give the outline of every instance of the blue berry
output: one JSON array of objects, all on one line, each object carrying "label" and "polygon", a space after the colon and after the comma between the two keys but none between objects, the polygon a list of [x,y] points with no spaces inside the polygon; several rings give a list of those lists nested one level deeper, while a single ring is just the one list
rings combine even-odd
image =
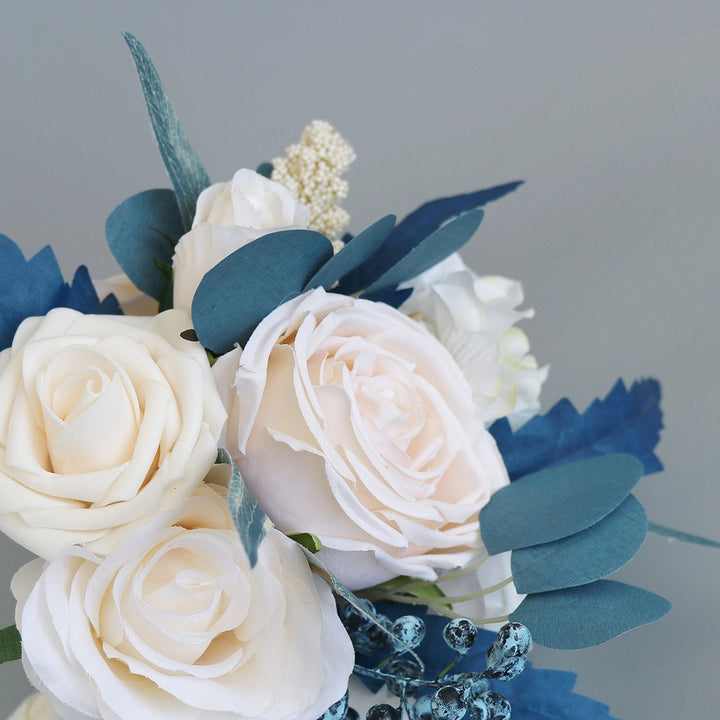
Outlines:
[{"label": "blue berry", "polygon": [[356,709],[352,707],[348,707],[345,718],[345,720],[359,720],[359,714]]},{"label": "blue berry", "polygon": [[369,708],[366,714],[366,720],[400,720],[400,713],[399,708],[396,708],[386,703],[380,703],[374,705]]},{"label": "blue berry", "polygon": [[489,691],[480,696],[485,703],[488,711],[487,720],[510,720],[511,714],[511,707],[509,701],[501,694],[493,691]]},{"label": "blue berry", "polygon": [[421,643],[425,636],[426,628],[425,622],[419,617],[411,615],[406,615],[397,619],[392,625],[391,631],[397,639],[392,642],[396,650],[401,651],[410,648],[415,648]]},{"label": "blue berry", "polygon": [[[347,631],[351,634],[359,631],[363,631],[373,624],[371,620],[351,603],[346,603],[339,608],[338,614]],[[375,617],[376,611],[374,605],[369,600],[360,598],[358,604],[369,614]]]},{"label": "blue berry", "polygon": [[524,668],[527,654],[531,646],[531,638],[529,630],[523,624],[511,622],[504,625],[498,633],[496,639],[487,654],[487,669],[484,673],[485,677],[507,681],[519,674]]},{"label": "blue berry", "polygon": [[356,652],[367,654],[384,649],[388,646],[390,639],[388,632],[391,628],[392,624],[387,616],[380,614],[376,614],[375,619],[378,623],[368,622],[367,626],[350,634]]},{"label": "blue berry", "polygon": [[416,700],[413,706],[413,720],[434,720],[431,707],[431,695],[427,694],[422,696]]},{"label": "blue berry", "polygon": [[477,639],[478,635],[478,630],[473,622],[465,618],[458,618],[450,621],[443,630],[443,637],[450,648],[463,655],[469,651]]},{"label": "blue berry", "polygon": [[434,720],[460,720],[466,711],[466,706],[462,698],[462,694],[458,689],[451,685],[446,685],[437,690],[431,697],[431,710]]},{"label": "blue berry", "polygon": [[[389,660],[383,669],[384,672],[394,675],[396,677],[386,679],[386,684],[390,692],[397,696],[403,695],[403,690],[407,685],[407,680],[415,680],[422,677],[422,668],[420,664],[412,658],[406,657],[400,657]],[[410,685],[407,693],[413,696],[418,689]]]},{"label": "blue berry", "polygon": [[443,681],[457,688],[461,693],[465,703],[469,703],[472,698],[491,688],[490,685],[479,673],[468,672],[444,676]]},{"label": "blue berry", "polygon": [[347,690],[344,696],[329,707],[318,720],[344,720],[348,710],[348,701],[349,693]]}]

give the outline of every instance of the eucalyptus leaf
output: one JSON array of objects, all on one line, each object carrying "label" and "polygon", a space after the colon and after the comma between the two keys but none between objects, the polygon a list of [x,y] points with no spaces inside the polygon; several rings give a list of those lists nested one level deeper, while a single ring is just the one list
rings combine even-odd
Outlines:
[{"label": "eucalyptus leaf", "polygon": [[240,473],[227,450],[221,447],[218,451],[217,463],[228,464],[231,468],[232,474],[228,490],[228,504],[242,543],[251,565],[255,565],[257,561],[257,551],[265,535],[269,521],[264,512],[247,488]]},{"label": "eucalyptus leaf", "polygon": [[21,638],[16,626],[12,625],[0,630],[0,664],[20,659],[22,655]]},{"label": "eucalyptus leaf", "polygon": [[122,34],[129,48],[135,63],[155,136],[166,168],[172,181],[184,231],[188,231],[191,227],[195,211],[197,198],[202,190],[210,185],[210,180],[199,158],[193,149],[177,117],[155,68],[143,46],[132,34],[123,31]]},{"label": "eucalyptus leaf", "polygon": [[333,254],[332,244],[327,237],[317,232],[305,230],[285,230],[264,235],[234,252],[205,274],[196,291],[192,305],[192,318],[200,343],[219,355],[231,350],[235,342],[244,345],[259,322],[277,307],[301,293],[307,282]]},{"label": "eucalyptus leaf", "polygon": [[641,504],[633,495],[629,495],[618,507],[592,526],[580,532],[555,541],[511,551],[511,570],[516,591],[522,594],[536,593],[576,586],[593,582],[613,573],[634,557],[646,537],[648,524],[645,512]]},{"label": "eucalyptus leaf", "polygon": [[116,208],[107,219],[105,228],[108,245],[119,265],[137,288],[158,301],[167,287],[167,276],[157,265],[171,267],[175,244],[183,233],[183,227],[174,193],[167,189],[154,189],[139,193],[127,199]]},{"label": "eucalyptus leaf", "polygon": [[643,466],[634,456],[620,453],[591,458],[548,468],[520,478],[497,491],[479,514],[482,538],[488,553],[493,554],[554,541],[579,532],[595,524],[619,505],[628,495],[643,473]]},{"label": "eucalyptus leaf", "polygon": [[593,583],[571,588],[542,593],[528,595],[508,618],[512,621],[519,622],[528,627],[535,642],[546,647],[565,650],[585,648],[603,643],[629,630],[655,621],[664,616],[671,608],[670,603],[662,597],[640,588],[610,580],[599,580]]},{"label": "eucalyptus leaf", "polygon": [[468,242],[478,228],[483,217],[483,210],[473,210],[462,215],[447,223],[425,238],[414,247],[396,263],[366,287],[364,295],[368,296],[381,291],[394,288],[400,283],[416,276],[435,265],[453,253],[457,251]]},{"label": "eucalyptus leaf", "polygon": [[356,236],[337,253],[333,255],[307,283],[304,290],[320,287],[330,290],[341,278],[363,263],[379,249],[395,226],[395,215],[387,215],[371,225]]}]

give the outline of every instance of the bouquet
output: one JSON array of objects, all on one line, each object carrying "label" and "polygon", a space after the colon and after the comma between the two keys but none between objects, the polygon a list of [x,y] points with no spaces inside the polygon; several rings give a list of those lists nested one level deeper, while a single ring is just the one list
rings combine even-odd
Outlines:
[{"label": "bouquet", "polygon": [[400,221],[390,215],[351,235],[343,175],[355,157],[351,146],[330,124],[314,120],[285,154],[253,170],[240,168],[229,182],[212,183],[180,126],[149,57],[136,38],[124,35],[135,61],[154,131],[174,188],[143,191],[120,204],[107,220],[107,241],[124,274],[94,284],[83,266],[67,284],[49,246],[28,261],[9,237],[0,237],[3,282],[0,310],[0,530],[38,556],[15,573],[16,625],[0,630],[0,661],[21,660],[37,691],[11,718],[351,720],[362,713],[370,720],[441,720],[521,718],[609,718],[606,706],[572,692],[573,674],[535,669],[526,660],[533,642],[562,650],[587,647],[664,616],[670,604],[652,592],[604,578],[633,558],[648,532],[647,516],[631,491],[643,475],[662,469],[654,452],[662,424],[656,380],[618,384],[581,414],[567,399],[539,415],[539,395],[548,370],[539,366],[517,321],[532,317],[517,281],[474,273],[457,253],[479,231],[485,207],[519,188],[519,181],[428,202]]}]

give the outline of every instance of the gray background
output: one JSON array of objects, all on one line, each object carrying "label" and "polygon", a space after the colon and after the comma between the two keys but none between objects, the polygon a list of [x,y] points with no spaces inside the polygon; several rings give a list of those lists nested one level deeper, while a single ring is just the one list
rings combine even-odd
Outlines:
[{"label": "gray background", "polygon": [[[718,379],[718,243],[720,8],[716,0],[655,0],[588,2],[372,1],[296,2],[19,2],[0,0],[0,227],[30,255],[51,242],[67,274],[83,261],[97,278],[117,272],[103,239],[104,219],[119,201],[145,188],[169,186],[152,139],[134,69],[118,30],[134,31],[153,56],[190,138],[214,180],[226,180],[240,166],[253,167],[281,152],[313,117],[331,120],[353,144],[359,156],[350,173],[351,195],[347,203],[356,231],[387,212],[405,213],[424,200],[521,178],[528,182],[518,193],[492,206],[466,257],[478,271],[520,278],[537,318],[524,324],[538,359],[552,365],[543,408],[565,395],[582,408],[621,377],[628,381],[651,374],[663,381],[666,427],[659,452],[667,470],[644,480],[638,493],[652,520],[720,539],[717,435],[720,428]],[[620,718],[717,717],[720,552],[650,536],[637,558],[617,576],[667,596],[676,606],[666,619],[594,649],[570,653],[535,651],[536,664],[579,671],[579,690],[607,702]],[[0,539],[0,627],[12,622],[14,609],[7,584],[25,555],[4,537]],[[0,667],[0,717],[25,695],[20,666]]]}]

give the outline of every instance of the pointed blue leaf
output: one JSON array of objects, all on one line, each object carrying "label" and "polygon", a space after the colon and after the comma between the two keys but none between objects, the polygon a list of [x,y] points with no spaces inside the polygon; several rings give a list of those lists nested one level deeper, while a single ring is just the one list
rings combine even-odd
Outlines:
[{"label": "pointed blue leaf", "polygon": [[593,582],[613,573],[634,557],[646,537],[648,524],[645,512],[640,502],[630,494],[618,507],[594,525],[580,532],[552,542],[514,550],[511,555],[511,565],[514,585],[520,594],[536,593],[576,586]]},{"label": "pointed blue leaf", "polygon": [[257,559],[257,550],[266,533],[268,520],[264,512],[247,488],[240,473],[227,450],[219,447],[217,462],[230,465],[232,473],[228,488],[228,504],[242,543],[251,565],[255,566]]},{"label": "pointed blue leaf", "polygon": [[484,214],[482,210],[475,210],[465,213],[444,225],[421,241],[365,289],[365,296],[371,295],[380,291],[394,288],[400,283],[418,275],[436,264],[458,250],[469,241],[479,226]]},{"label": "pointed blue leaf", "polygon": [[562,649],[578,649],[601,644],[620,634],[663,617],[670,609],[671,605],[666,599],[640,588],[609,580],[600,580],[593,583],[572,588],[528,595],[509,617],[513,621],[522,623],[530,629],[534,642],[549,648]]},{"label": "pointed blue leaf", "polygon": [[195,294],[192,305],[193,323],[200,342],[206,347],[219,354],[229,351],[236,342],[244,345],[259,322],[277,307],[300,293],[308,281],[333,254],[332,243],[321,233],[305,230],[287,230],[264,235],[236,251],[210,270],[203,278]]},{"label": "pointed blue leaf", "polygon": [[618,506],[628,495],[642,475],[642,465],[635,457],[625,454],[613,454],[552,467],[523,477],[497,491],[480,513],[480,523],[483,542],[488,552],[493,554],[553,541],[581,531],[595,524]]},{"label": "pointed blue leaf", "polygon": [[342,277],[363,263],[380,248],[394,227],[396,219],[394,215],[387,215],[374,223],[360,233],[340,251],[331,257],[310,280],[305,287],[304,290],[320,287],[330,290]]},{"label": "pointed blue leaf", "polygon": [[353,294],[367,287],[384,273],[397,263],[425,238],[438,229],[449,220],[463,213],[477,209],[517,189],[523,182],[513,182],[473,192],[429,201],[418,208],[403,219],[388,237],[381,250],[368,260],[343,278],[338,291],[347,294]]},{"label": "pointed blue leaf", "polygon": [[0,235],[0,350],[9,347],[20,323],[28,317],[44,315],[55,307],[70,307],[85,313],[108,314],[123,314],[114,296],[110,296],[100,303],[86,268],[79,268],[71,286],[64,282],[61,270],[50,246],[46,246],[27,262],[18,246],[8,236]]},{"label": "pointed blue leaf", "polygon": [[413,291],[413,288],[405,288],[401,289],[387,289],[369,294],[364,294],[362,298],[376,302],[381,302],[391,306],[397,309],[409,298]]},{"label": "pointed blue leaf", "polygon": [[174,193],[166,189],[153,189],[136,194],[123,202],[111,213],[106,222],[106,236],[109,247],[120,266],[137,288],[155,299],[159,299],[165,285],[165,277],[155,264],[154,259],[171,265],[175,244],[184,232]]},{"label": "pointed blue leaf", "polygon": [[603,400],[595,400],[583,414],[579,414],[572,404],[566,399],[560,401],[545,415],[537,415],[513,433],[506,419],[497,420],[490,429],[497,442],[511,480],[543,468],[571,461],[612,453],[625,452],[635,455],[643,463],[645,474],[660,471],[663,467],[653,451],[659,439],[659,431],[663,427],[660,406],[660,384],[652,378],[634,382],[628,392],[620,379]]},{"label": "pointed blue leaf", "polygon": [[154,66],[141,43],[131,33],[121,32],[134,59],[155,136],[166,168],[172,181],[184,231],[190,230],[194,216],[197,198],[201,191],[210,185],[210,179],[181,126]]}]

